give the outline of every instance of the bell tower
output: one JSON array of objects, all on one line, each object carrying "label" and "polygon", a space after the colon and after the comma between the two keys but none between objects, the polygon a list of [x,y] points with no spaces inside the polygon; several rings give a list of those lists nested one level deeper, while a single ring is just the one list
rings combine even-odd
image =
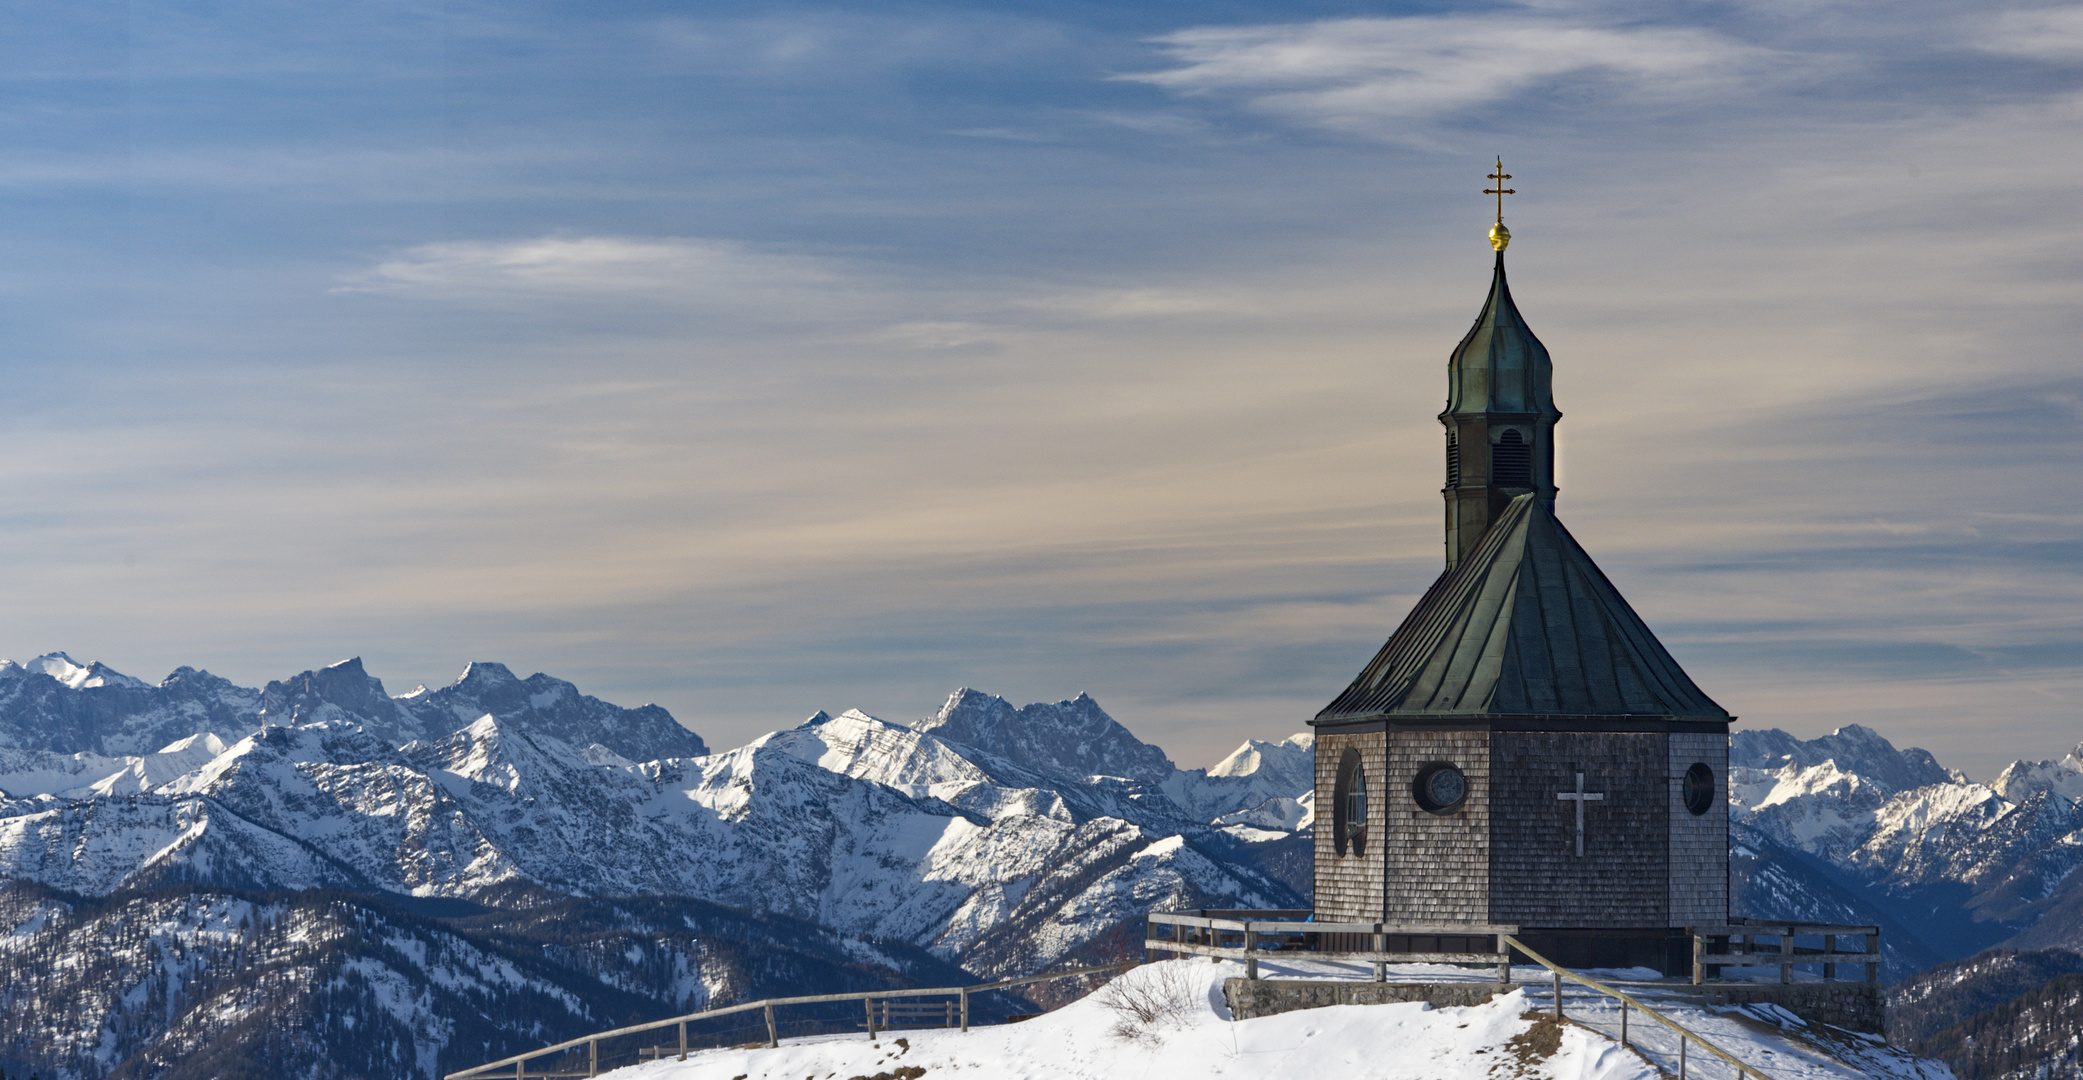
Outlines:
[{"label": "bell tower", "polygon": [[1596,967],[1648,966],[1670,973],[1690,971],[1695,927],[1729,924],[1729,714],[1694,683],[1554,514],[1553,429],[1560,416],[1552,401],[1550,356],[1519,315],[1506,283],[1501,199],[1511,193],[1501,163],[1492,175],[1501,213],[1489,234],[1496,258],[1493,281],[1480,317],[1452,354],[1447,408],[1439,415],[1447,441],[1447,567],[1350,685],[1311,721],[1316,734],[1314,913],[1317,922],[1468,928],[1474,941],[1492,924],[1516,926],[1518,939],[1563,964]]},{"label": "bell tower", "polygon": [[1551,400],[1552,368],[1547,350],[1534,335],[1512,301],[1503,256],[1511,235],[1502,222],[1502,197],[1515,191],[1502,185],[1511,175],[1504,173],[1500,158],[1491,177],[1499,186],[1484,191],[1497,197],[1497,219],[1489,235],[1496,255],[1492,285],[1477,321],[1450,356],[1448,406],[1439,416],[1446,434],[1445,527],[1446,569],[1453,570],[1467,557],[1514,497],[1531,493],[1551,508],[1555,498],[1553,428],[1561,416]]}]

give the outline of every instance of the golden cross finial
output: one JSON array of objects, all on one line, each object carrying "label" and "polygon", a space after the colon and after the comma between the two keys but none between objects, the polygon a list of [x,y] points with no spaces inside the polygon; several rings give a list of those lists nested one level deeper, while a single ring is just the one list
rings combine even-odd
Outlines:
[{"label": "golden cross finial", "polygon": [[1503,187],[1503,181],[1512,179],[1511,174],[1504,173],[1500,155],[1496,163],[1496,171],[1489,175],[1490,179],[1497,182],[1497,187],[1483,190],[1485,194],[1491,194],[1497,196],[1497,213],[1496,222],[1490,231],[1489,236],[1495,251],[1502,252],[1510,241],[1510,233],[1502,223],[1502,200],[1504,195],[1516,193],[1515,189]]}]

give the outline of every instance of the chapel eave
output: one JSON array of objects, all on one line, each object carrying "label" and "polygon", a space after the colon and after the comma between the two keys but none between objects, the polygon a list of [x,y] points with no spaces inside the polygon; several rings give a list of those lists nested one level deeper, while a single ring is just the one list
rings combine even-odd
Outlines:
[{"label": "chapel eave", "polygon": [[1315,717],[1316,724],[1381,720],[1467,724],[1509,719],[1588,727],[1611,721],[1728,723],[1734,718],[1698,688],[1538,496],[1523,495],[1513,499],[1469,555],[1434,584],[1351,685]]}]

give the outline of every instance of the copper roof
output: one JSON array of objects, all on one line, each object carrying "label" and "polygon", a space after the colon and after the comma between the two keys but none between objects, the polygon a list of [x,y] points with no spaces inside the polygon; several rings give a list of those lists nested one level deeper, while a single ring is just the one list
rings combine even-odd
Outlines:
[{"label": "copper roof", "polygon": [[1694,684],[1542,500],[1530,493],[1513,499],[1468,558],[1439,578],[1350,687],[1316,717],[1318,723],[1386,718],[1429,719],[1536,716],[1549,718],[1645,716],[1729,721],[1732,717]]},{"label": "copper roof", "polygon": [[1492,285],[1476,321],[1450,356],[1447,414],[1498,413],[1550,414],[1560,417],[1551,397],[1552,363],[1545,346],[1535,336],[1514,303],[1506,277],[1502,252],[1496,258]]}]

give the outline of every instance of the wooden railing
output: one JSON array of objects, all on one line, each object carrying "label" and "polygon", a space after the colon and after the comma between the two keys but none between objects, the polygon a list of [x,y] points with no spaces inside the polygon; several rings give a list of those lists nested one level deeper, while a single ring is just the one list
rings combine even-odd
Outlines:
[{"label": "wooden railing", "polygon": [[[1715,980],[1724,966],[1779,966],[1781,983],[1792,983],[1795,966],[1820,966],[1823,980],[1836,980],[1838,965],[1864,964],[1864,980],[1847,980],[1878,984],[1882,958],[1878,926],[1866,925],[1772,922],[1764,920],[1732,919],[1727,926],[1694,928],[1693,983],[1700,984]],[[1836,947],[1840,936],[1855,936],[1864,939],[1859,952],[1839,952]],[[1797,937],[1820,938],[1820,947],[1798,946]],[[1775,938],[1769,952],[1763,947],[1760,938]]]},{"label": "wooden railing", "polygon": [[[1311,960],[1369,963],[1376,981],[1383,981],[1388,963],[1432,963],[1498,965],[1498,983],[1509,982],[1509,954],[1501,936],[1520,934],[1520,926],[1464,923],[1338,923],[1307,921],[1312,912],[1295,909],[1208,909],[1149,914],[1150,934],[1144,944],[1148,950],[1243,961],[1247,978],[1257,978],[1259,960],[1305,948]],[[1733,919],[1725,925],[1692,928],[1693,946],[1692,982],[1697,985],[1718,980],[1724,967],[1778,966],[1782,983],[1792,983],[1795,967],[1820,967],[1822,979],[1878,984],[1881,959],[1878,926]],[[1385,937],[1489,937],[1497,943],[1490,952],[1387,950]],[[1321,934],[1371,937],[1373,948],[1361,950],[1324,948]],[[1864,964],[1864,980],[1838,980],[1838,967]],[[1860,937],[1864,940],[1858,951],[1838,951],[1838,937]],[[1797,938],[1818,938],[1819,945],[1799,945]],[[1168,927],[1167,936],[1158,936],[1160,927]]]},{"label": "wooden railing", "polygon": [[[1330,950],[1312,947],[1306,955],[1309,960],[1359,962],[1372,964],[1375,981],[1385,981],[1388,963],[1431,963],[1497,965],[1497,983],[1510,982],[1510,958],[1504,935],[1518,933],[1518,926],[1480,924],[1340,923],[1305,921],[1308,910],[1198,910],[1173,913],[1153,912],[1147,917],[1153,934],[1158,926],[1170,926],[1169,938],[1150,936],[1143,942],[1147,950],[1243,961],[1247,978],[1257,979],[1260,958],[1289,951],[1281,947],[1294,939],[1329,934],[1361,936],[1371,939],[1371,948],[1362,950]],[[1387,937],[1430,937],[1491,938],[1496,943],[1492,951],[1389,951]]]},{"label": "wooden railing", "polygon": [[[1308,921],[1310,910],[1204,910],[1148,915],[1151,930],[1169,926],[1169,937],[1150,937],[1144,943],[1149,951],[1243,961],[1247,978],[1259,978],[1259,959],[1286,956],[1318,960],[1370,963],[1375,981],[1385,981],[1388,963],[1439,963],[1497,967],[1496,983],[1509,984],[1514,950],[1552,973],[1556,1016],[1563,1016],[1562,982],[1581,984],[1622,1003],[1620,1041],[1626,1046],[1629,1009],[1637,1010],[1680,1035],[1678,1076],[1685,1078],[1687,1044],[1693,1042],[1755,1080],[1772,1079],[1617,988],[1556,965],[1518,940],[1519,926],[1485,924],[1335,923]],[[600,1044],[606,1040],[677,1027],[677,1055],[683,1060],[689,1051],[687,1024],[757,1010],[763,1012],[768,1046],[778,1045],[777,1007],[863,1001],[866,1027],[871,1038],[894,1018],[919,1011],[889,1004],[892,998],[955,997],[954,1011],[964,1032],[970,1027],[970,995],[1132,967],[1141,961],[1126,961],[970,986],[875,991],[765,999],[602,1032],[448,1074],[444,1080],[543,1080],[553,1077],[593,1077],[600,1073]],[[1877,926],[1731,920],[1726,926],[1695,927],[1692,981],[1696,986],[1714,980],[1726,966],[1779,966],[1782,983],[1791,982],[1793,967],[1821,965],[1823,979],[1835,979],[1838,964],[1864,964],[1865,983],[1877,984],[1881,957]],[[1491,938],[1494,951],[1388,951],[1385,937]],[[1361,950],[1283,949],[1285,943],[1324,934],[1366,936],[1373,947]],[[585,1071],[529,1071],[527,1061],[587,1047]],[[1863,937],[1862,952],[1838,952],[1835,941],[1840,936]],[[671,1046],[645,1048],[638,1056],[665,1057],[675,1052]],[[1797,946],[1799,937],[1821,937],[1820,947]],[[1759,938],[1775,939],[1769,952]]]},{"label": "wooden railing", "polygon": [[1687,1045],[1694,1043],[1737,1069],[1740,1075],[1760,1080],[1772,1080],[1767,1074],[1735,1057],[1708,1040],[1619,989],[1557,965],[1510,935],[1503,935],[1506,944],[1550,972],[1553,979],[1553,1009],[1558,1021],[1565,1016],[1562,984],[1565,980],[1588,987],[1619,1002],[1621,1009],[1619,1042],[1625,1047],[1629,1046],[1628,1025],[1629,1008],[1636,1010],[1679,1035],[1677,1079],[1685,1080],[1687,1068]]},{"label": "wooden railing", "polygon": [[[970,1027],[970,995],[991,991],[1134,967],[1142,961],[1126,961],[967,986],[874,991],[764,999],[601,1032],[447,1074],[444,1080],[545,1080],[552,1077],[591,1077],[600,1074],[600,1044],[604,1041],[678,1026],[677,1056],[683,1061],[689,1051],[687,1024],[755,1010],[763,1011],[768,1046],[777,1046],[779,1039],[775,1010],[780,1007],[862,1000],[868,1034],[872,1039],[878,1033],[878,1018],[886,1026],[891,1018],[911,1011],[900,1006],[894,1011],[887,1006],[890,999],[942,996],[957,997],[961,1031]],[[587,1063],[583,1071],[529,1071],[527,1061],[583,1047],[587,1047]],[[640,1049],[638,1057],[662,1058],[673,1054],[672,1048],[663,1046]],[[511,1067],[511,1072],[490,1072]]]}]

